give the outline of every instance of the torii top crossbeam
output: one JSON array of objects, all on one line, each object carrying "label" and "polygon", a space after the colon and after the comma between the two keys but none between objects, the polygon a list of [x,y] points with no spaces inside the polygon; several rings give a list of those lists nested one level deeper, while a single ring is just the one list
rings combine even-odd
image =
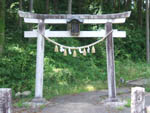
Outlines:
[{"label": "torii top crossbeam", "polygon": [[39,14],[31,13],[27,12],[19,11],[19,16],[22,17],[26,18],[41,19],[65,19],[69,18],[73,16],[77,16],[84,19],[111,19],[122,18],[126,18],[130,16],[131,11],[128,11],[123,13],[109,14],[96,15],[82,14],[83,15],[75,14]]},{"label": "torii top crossbeam", "polygon": [[[55,15],[51,14],[39,14],[31,13],[27,12],[19,11],[19,16],[24,18],[26,23],[36,23],[40,22],[34,19],[44,20],[45,25],[46,23],[55,24],[66,24],[67,22],[66,20],[71,18],[73,17],[77,17],[83,19],[84,19],[83,24],[97,24],[110,22],[113,23],[124,23],[126,19],[126,18],[130,17],[131,11],[124,12],[124,13],[108,14],[97,15],[81,14],[83,15],[76,14],[70,15],[72,14],[59,14]],[[27,19],[33,19],[33,21],[30,20],[30,21]]]}]

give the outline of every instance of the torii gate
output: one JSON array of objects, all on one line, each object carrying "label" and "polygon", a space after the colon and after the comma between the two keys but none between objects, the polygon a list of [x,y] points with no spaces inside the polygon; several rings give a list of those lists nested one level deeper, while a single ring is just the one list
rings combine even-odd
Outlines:
[{"label": "torii gate", "polygon": [[[131,12],[130,11],[122,13],[111,14],[97,15],[92,15],[84,14],[80,15],[62,14],[53,15],[49,14],[38,14],[19,11],[19,16],[24,18],[24,22],[27,23],[34,23],[38,24],[38,28],[37,30],[29,31],[25,31],[24,33],[24,37],[29,38],[38,37],[37,40],[37,48],[36,67],[36,76],[35,93],[35,97],[32,102],[42,103],[46,101],[43,97],[43,77],[44,57],[44,47],[45,41],[42,35],[43,33],[45,37],[54,37],[58,38],[65,37],[74,37],[74,36],[71,35],[70,31],[53,31],[45,30],[45,24],[67,24],[68,20],[72,18],[78,18],[83,20],[83,24],[105,24],[105,30],[95,31],[81,31],[79,35],[75,37],[79,37],[83,38],[84,37],[103,37],[112,30],[112,24],[126,23],[125,22],[126,18],[130,16]],[[121,31],[113,30],[113,31],[108,37],[106,40],[107,63],[107,69],[108,89],[108,93],[109,101],[117,101],[116,92],[116,86],[115,73],[114,54],[114,46],[113,37],[115,38],[119,37],[123,38],[127,36],[125,31]]]}]

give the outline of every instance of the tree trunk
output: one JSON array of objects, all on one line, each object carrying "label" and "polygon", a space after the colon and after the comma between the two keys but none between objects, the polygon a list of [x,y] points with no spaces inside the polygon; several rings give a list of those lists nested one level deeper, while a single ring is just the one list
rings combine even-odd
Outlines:
[{"label": "tree trunk", "polygon": [[123,6],[126,6],[126,0],[124,0],[124,2]]},{"label": "tree trunk", "polygon": [[121,6],[120,0],[118,0],[118,10],[120,13],[120,4]]},{"label": "tree trunk", "polygon": [[142,2],[143,4],[142,0],[138,0],[137,3],[137,10],[138,20],[138,24],[141,28],[142,26]]},{"label": "tree trunk", "polygon": [[[29,9],[31,13],[34,11],[33,8],[33,0],[30,0]],[[32,24],[29,24],[29,27],[31,31],[32,29]],[[33,39],[28,39],[29,43],[32,43]]]},{"label": "tree trunk", "polygon": [[30,12],[33,12],[33,0],[30,0]]},{"label": "tree trunk", "polygon": [[68,0],[68,14],[71,14],[72,12],[72,0]]},{"label": "tree trunk", "polygon": [[49,12],[49,8],[50,10],[49,6],[49,2],[51,1],[47,0],[46,1],[46,12],[48,15]]},{"label": "tree trunk", "polygon": [[78,1],[78,13],[81,14],[81,4],[84,3],[79,0]]},{"label": "tree trunk", "polygon": [[116,0],[113,0],[113,8],[115,12],[116,9]]},{"label": "tree trunk", "polygon": [[[19,17],[19,29],[23,30],[22,29],[22,18]],[[19,10],[20,10],[24,9],[22,7],[22,0],[19,0]]]},{"label": "tree trunk", "polygon": [[131,0],[127,0],[126,5],[126,10],[130,10],[131,8]]},{"label": "tree trunk", "polygon": [[53,0],[54,5],[54,9],[55,13],[58,13],[58,0]]},{"label": "tree trunk", "polygon": [[147,59],[147,63],[150,63],[150,47],[149,40],[150,42],[149,37],[149,0],[146,0],[146,48],[147,52],[146,50]]},{"label": "tree trunk", "polygon": [[5,34],[5,0],[0,0],[0,55],[2,55],[3,51],[4,42]]}]

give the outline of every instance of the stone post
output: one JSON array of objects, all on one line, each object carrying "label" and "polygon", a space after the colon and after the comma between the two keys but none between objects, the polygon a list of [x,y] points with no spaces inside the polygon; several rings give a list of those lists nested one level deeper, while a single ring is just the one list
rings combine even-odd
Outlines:
[{"label": "stone post", "polygon": [[145,113],[145,89],[141,87],[135,87],[131,89],[131,113]]},{"label": "stone post", "polygon": [[147,106],[146,109],[146,113],[150,113],[150,106]]},{"label": "stone post", "polygon": [[0,113],[12,113],[12,98],[11,100],[12,96],[11,93],[11,89],[9,88],[0,88]]}]

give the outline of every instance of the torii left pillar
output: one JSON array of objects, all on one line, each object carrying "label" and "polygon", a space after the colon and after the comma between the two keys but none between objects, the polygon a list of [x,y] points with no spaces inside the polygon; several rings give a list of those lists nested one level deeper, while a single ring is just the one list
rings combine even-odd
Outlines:
[{"label": "torii left pillar", "polygon": [[46,101],[43,97],[43,80],[44,64],[44,50],[45,40],[41,34],[44,34],[45,32],[45,27],[44,20],[43,20],[39,22],[38,27],[38,32],[37,36],[38,34],[37,43],[37,49],[36,64],[36,76],[35,91],[35,98],[31,101],[38,103],[44,103]]}]

